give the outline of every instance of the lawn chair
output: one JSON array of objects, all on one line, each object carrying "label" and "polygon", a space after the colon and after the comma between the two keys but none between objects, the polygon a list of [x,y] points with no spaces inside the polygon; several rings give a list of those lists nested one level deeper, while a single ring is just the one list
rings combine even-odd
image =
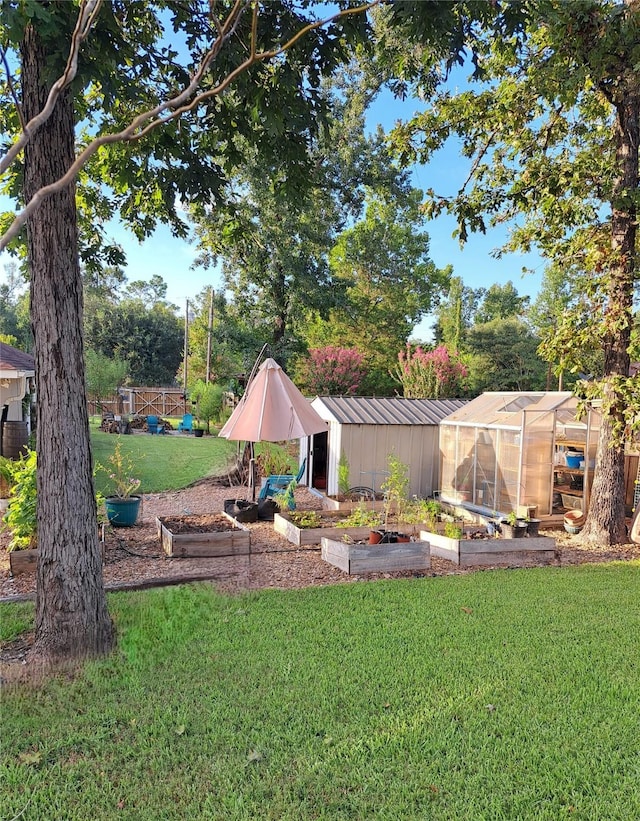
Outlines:
[{"label": "lawn chair", "polygon": [[188,413],[184,413],[182,421],[178,425],[178,430],[184,432],[193,432],[193,415]]},{"label": "lawn chair", "polygon": [[306,457],[301,465],[297,475],[272,475],[268,476],[263,487],[261,489],[258,497],[258,501],[263,500],[280,492],[285,489],[290,482],[295,479],[296,483],[299,483],[304,475],[306,466]]},{"label": "lawn chair", "polygon": [[150,434],[164,434],[164,426],[159,421],[158,417],[154,415],[147,415],[147,429]]}]

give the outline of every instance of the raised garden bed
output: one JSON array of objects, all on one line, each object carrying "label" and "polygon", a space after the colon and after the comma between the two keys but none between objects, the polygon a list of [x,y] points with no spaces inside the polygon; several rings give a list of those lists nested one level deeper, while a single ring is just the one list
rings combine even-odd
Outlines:
[{"label": "raised garden bed", "polygon": [[321,537],[321,556],[323,560],[351,575],[369,572],[384,572],[414,570],[427,570],[431,567],[430,556],[430,546],[428,541],[372,545],[364,543],[350,543],[326,537]]},{"label": "raised garden bed", "polygon": [[473,539],[469,538],[453,539],[442,534],[421,530],[420,537],[430,543],[432,555],[447,559],[460,566],[476,566],[500,564],[518,565],[522,566],[531,561],[541,564],[547,564],[555,560],[555,539],[543,536],[509,539],[499,538]]},{"label": "raised garden bed", "polygon": [[[368,538],[372,529],[371,525],[356,527],[340,527],[336,524],[345,518],[345,512],[337,511],[315,511],[321,514],[322,524],[317,527],[300,527],[292,521],[292,514],[284,513],[275,513],[274,518],[274,530],[285,537],[288,541],[298,546],[320,544],[321,538],[326,537],[342,539],[346,534],[355,540]],[[298,511],[298,515],[305,511]]]},{"label": "raised garden bed", "polygon": [[363,499],[359,497],[347,498],[349,497],[336,497],[323,495],[322,500],[323,508],[327,510],[350,512],[361,506],[367,510],[380,511],[384,511],[384,499]]},{"label": "raised garden bed", "polygon": [[248,529],[223,512],[216,515],[164,517],[156,519],[159,537],[165,554],[171,557],[191,557],[195,558],[246,555],[250,554],[250,533]]},{"label": "raised garden bed", "polygon": [[39,551],[36,549],[26,549],[24,550],[14,550],[9,552],[10,571],[12,575],[16,575],[26,573],[32,573],[36,570]]}]

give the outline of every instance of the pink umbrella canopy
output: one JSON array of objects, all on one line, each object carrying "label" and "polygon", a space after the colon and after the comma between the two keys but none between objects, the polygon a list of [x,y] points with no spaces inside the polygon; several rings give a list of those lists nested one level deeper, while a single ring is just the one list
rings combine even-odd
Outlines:
[{"label": "pink umbrella canopy", "polygon": [[269,441],[275,442],[296,439],[318,433],[327,431],[327,424],[319,415],[274,359],[268,358],[260,367],[255,377],[251,382],[240,402],[218,435],[227,439],[250,442]]}]

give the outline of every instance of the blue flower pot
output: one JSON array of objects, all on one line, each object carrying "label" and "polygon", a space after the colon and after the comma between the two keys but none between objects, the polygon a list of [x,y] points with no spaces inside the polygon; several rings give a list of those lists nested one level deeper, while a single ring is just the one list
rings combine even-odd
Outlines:
[{"label": "blue flower pot", "polygon": [[140,496],[133,496],[125,498],[113,497],[105,498],[105,505],[107,516],[109,523],[116,527],[130,527],[134,525],[137,519],[141,500]]}]

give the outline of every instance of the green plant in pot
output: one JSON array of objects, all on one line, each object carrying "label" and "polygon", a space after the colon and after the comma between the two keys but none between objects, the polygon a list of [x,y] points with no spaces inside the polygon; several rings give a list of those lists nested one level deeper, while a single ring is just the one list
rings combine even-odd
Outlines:
[{"label": "green plant in pot", "polygon": [[515,511],[511,511],[505,519],[501,520],[501,527],[504,538],[521,538],[526,534],[527,526],[526,522],[524,523],[520,520]]},{"label": "green plant in pot", "polygon": [[97,465],[96,469],[105,472],[109,480],[109,488],[105,494],[105,507],[109,523],[117,527],[129,527],[134,525],[137,519],[142,496],[135,493],[140,487],[140,479],[134,476],[134,464],[130,457],[122,452],[122,444],[119,437],[113,452],[108,458],[108,466]]}]

